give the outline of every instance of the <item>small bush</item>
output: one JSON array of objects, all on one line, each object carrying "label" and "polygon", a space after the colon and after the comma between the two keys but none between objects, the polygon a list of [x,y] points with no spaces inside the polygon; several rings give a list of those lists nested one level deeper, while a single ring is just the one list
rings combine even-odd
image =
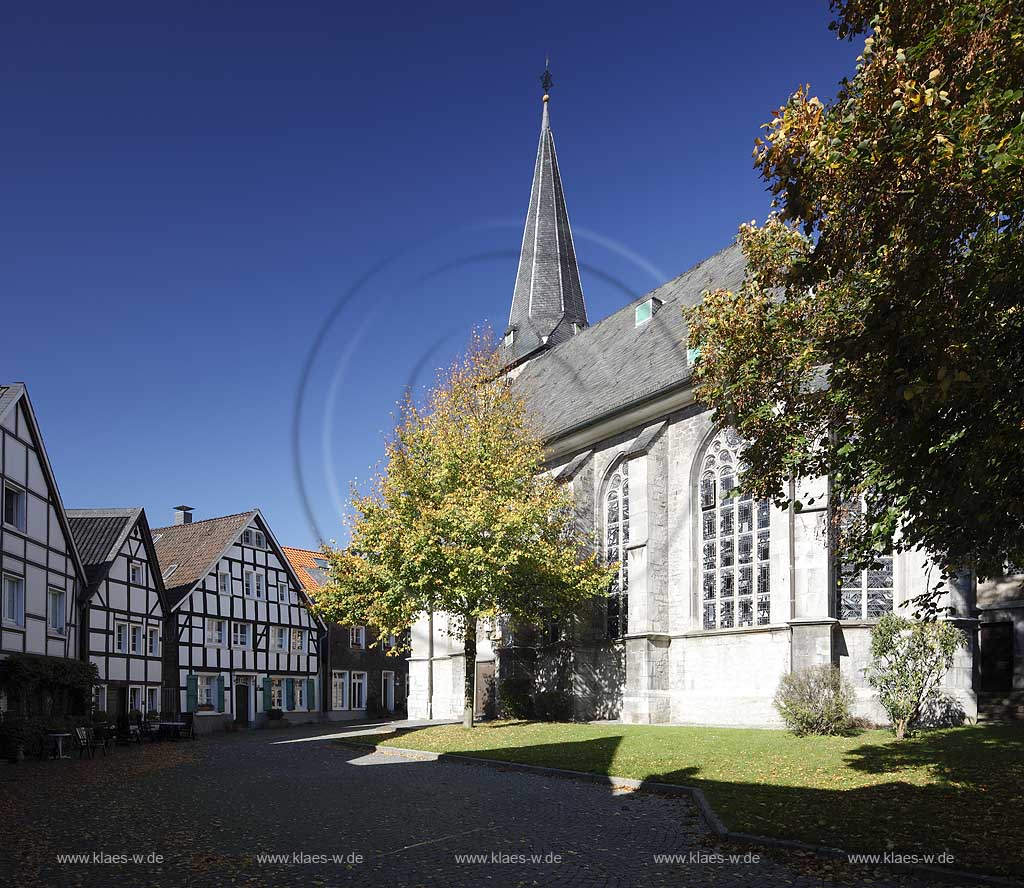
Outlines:
[{"label": "small bush", "polygon": [[837,666],[823,665],[805,668],[785,675],[780,682],[774,701],[774,705],[789,729],[797,735],[815,734],[822,735],[840,734],[850,730],[852,724],[851,709],[854,698],[852,687],[842,677]]},{"label": "small bush", "polygon": [[104,710],[94,710],[91,716],[93,724],[106,723],[108,720],[108,713]]},{"label": "small bush", "polygon": [[283,716],[283,711],[279,708],[272,708],[267,711],[268,719],[274,721],[281,720]]},{"label": "small bush", "polygon": [[886,613],[872,630],[871,645],[873,661],[866,671],[869,683],[878,693],[880,703],[889,716],[896,739],[901,741],[928,714],[930,707],[940,705],[942,680],[952,664],[957,650],[969,643],[966,634],[947,621],[923,622]]},{"label": "small bush", "polygon": [[572,721],[573,717],[573,701],[569,695],[561,691],[546,691],[537,693],[534,697],[533,703],[535,717],[543,721],[556,722]]},{"label": "small bush", "polygon": [[533,702],[531,698],[533,689],[531,679],[524,676],[514,676],[502,680],[499,684],[499,698],[500,714],[502,718],[513,719],[527,719],[533,716]]}]

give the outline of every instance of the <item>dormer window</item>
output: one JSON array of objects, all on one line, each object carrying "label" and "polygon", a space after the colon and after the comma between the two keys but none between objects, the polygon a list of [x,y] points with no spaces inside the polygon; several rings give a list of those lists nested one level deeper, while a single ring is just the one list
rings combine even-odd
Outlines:
[{"label": "dormer window", "polygon": [[506,332],[503,338],[503,345],[505,348],[509,348],[513,345],[515,336],[515,329],[511,329]]},{"label": "dormer window", "polygon": [[662,300],[655,297],[651,297],[635,307],[635,326],[639,326],[649,320],[662,304]]}]

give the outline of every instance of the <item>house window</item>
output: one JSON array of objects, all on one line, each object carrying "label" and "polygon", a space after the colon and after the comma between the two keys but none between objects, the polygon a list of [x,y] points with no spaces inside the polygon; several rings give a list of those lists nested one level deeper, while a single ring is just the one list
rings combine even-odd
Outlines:
[{"label": "house window", "polygon": [[397,636],[393,633],[389,633],[387,636],[386,645],[387,649],[392,650],[396,648],[397,644]]},{"label": "house window", "polygon": [[23,577],[11,574],[3,574],[3,622],[14,626],[24,626],[25,620],[25,586]]},{"label": "house window", "polygon": [[223,646],[226,642],[226,633],[227,629],[225,620],[213,620],[207,619],[207,631],[206,644],[213,646]]},{"label": "house window", "polygon": [[66,591],[55,587],[48,587],[48,630],[52,633],[64,635],[66,630],[65,617]]},{"label": "house window", "polygon": [[719,629],[768,624],[770,620],[770,508],[767,500],[753,501],[749,494],[733,495],[741,465],[742,441],[733,429],[726,429],[716,437],[709,447],[702,464],[699,484],[702,604],[704,629]]},{"label": "house window", "polygon": [[4,488],[3,518],[4,523],[22,532],[26,532],[27,506],[27,494],[24,489],[5,481]]},{"label": "house window", "polygon": [[257,548],[262,549],[266,547],[266,543],[265,536],[261,531],[255,531],[253,535],[254,539],[254,546]]},{"label": "house window", "polygon": [[262,599],[264,596],[264,591],[265,577],[259,573],[255,573],[255,594],[257,598]]},{"label": "house window", "polygon": [[92,705],[93,712],[106,711],[107,705],[107,689],[106,685],[95,685],[93,688]]},{"label": "house window", "polygon": [[306,701],[306,681],[302,679],[297,679],[294,681],[295,693],[295,709],[302,710],[307,708]]},{"label": "house window", "polygon": [[253,543],[253,531],[248,529],[242,532],[241,537],[241,541],[243,545],[251,546]]},{"label": "house window", "polygon": [[149,627],[147,630],[147,652],[149,656],[159,656],[160,650],[160,642],[159,629],[156,627]]},{"label": "house window", "polygon": [[130,654],[140,654],[143,650],[143,630],[141,625],[132,625],[130,628],[129,640],[130,638]]},{"label": "house window", "polygon": [[239,622],[232,622],[232,646],[238,648],[247,648],[251,647],[251,632],[249,623]]},{"label": "house window", "polygon": [[289,587],[287,583],[278,583],[277,589],[278,599],[283,602],[287,602],[289,599]]},{"label": "house window", "polygon": [[144,576],[144,567],[141,562],[133,561],[130,563],[129,570],[130,582],[135,585],[144,585],[145,581]]},{"label": "house window", "polygon": [[332,671],[332,710],[344,710],[348,709],[348,689],[349,673],[346,671]]},{"label": "house window", "polygon": [[255,573],[252,571],[246,571],[244,575],[244,589],[246,597],[255,597],[256,593],[255,580]]},{"label": "house window", "polygon": [[286,650],[287,644],[287,639],[285,627],[280,626],[274,626],[271,630],[271,646],[273,650],[282,651]]},{"label": "house window", "polygon": [[129,710],[142,712],[143,698],[143,689],[140,687],[129,687]]},{"label": "house window", "polygon": [[366,708],[366,672],[353,672],[351,676],[351,708],[357,710],[361,710]]},{"label": "house window", "polygon": [[[893,610],[894,585],[893,558],[891,554],[878,556],[870,568],[858,570],[850,563],[840,562],[836,571],[837,585],[837,612],[839,620],[869,620],[876,619]],[[858,506],[840,506],[839,529],[840,535],[860,520],[866,509],[866,503],[862,500]]]},{"label": "house window", "polygon": [[350,629],[350,647],[354,649],[365,649],[365,627],[361,626],[352,626]]},{"label": "house window", "polygon": [[620,562],[620,568],[610,587],[607,597],[607,634],[609,638],[620,638],[628,632],[628,590],[629,586],[627,545],[629,541],[629,508],[628,463],[623,463],[609,481],[604,501],[605,509],[605,557],[607,563]]},{"label": "house window", "polygon": [[284,709],[283,690],[283,680],[278,678],[276,679],[271,679],[271,708],[280,709]]},{"label": "house window", "polygon": [[127,653],[128,647],[128,623],[115,623],[115,651],[119,653]]},{"label": "house window", "polygon": [[305,651],[305,631],[301,629],[291,629],[291,651],[301,653]]},{"label": "house window", "polygon": [[222,571],[218,573],[218,594],[227,595],[231,594],[231,578],[228,572]]},{"label": "house window", "polygon": [[146,712],[159,712],[160,708],[160,689],[156,687],[148,687],[146,690]]},{"label": "house window", "polygon": [[219,705],[218,692],[218,676],[205,676],[201,675],[197,677],[197,683],[198,701],[199,705],[208,705],[212,706],[216,709]]},{"label": "house window", "polygon": [[279,584],[272,583],[268,585],[268,593],[267,597],[268,601],[278,601],[280,596],[279,595]]}]

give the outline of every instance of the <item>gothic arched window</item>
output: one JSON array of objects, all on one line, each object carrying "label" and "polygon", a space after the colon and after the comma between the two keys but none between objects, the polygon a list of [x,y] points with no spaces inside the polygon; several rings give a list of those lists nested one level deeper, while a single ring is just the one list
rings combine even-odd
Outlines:
[{"label": "gothic arched window", "polygon": [[739,456],[743,442],[733,429],[726,429],[712,441],[703,459],[699,479],[702,621],[703,629],[723,629],[746,626],[763,625],[770,623],[770,530],[770,510],[768,500],[753,501],[749,494],[737,496],[733,493],[741,467]]},{"label": "gothic arched window", "polygon": [[627,465],[624,461],[608,481],[603,502],[605,523],[604,542],[606,563],[620,562],[620,568],[610,587],[607,600],[607,633],[609,638],[620,638],[628,632],[628,563],[626,549],[629,539],[629,497]]},{"label": "gothic arched window", "polygon": [[[893,568],[893,558],[891,553],[877,558],[873,566],[867,569],[857,570],[854,565],[840,560],[836,574],[837,584],[837,615],[840,620],[857,620],[876,619],[893,610],[894,577]],[[839,524],[840,535],[861,519],[866,510],[866,503],[863,499],[857,504],[844,505],[840,507]]]}]

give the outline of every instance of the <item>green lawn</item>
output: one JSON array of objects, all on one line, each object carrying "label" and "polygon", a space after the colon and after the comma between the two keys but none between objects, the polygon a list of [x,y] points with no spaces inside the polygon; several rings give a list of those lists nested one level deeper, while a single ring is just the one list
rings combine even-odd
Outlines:
[{"label": "green lawn", "polygon": [[722,728],[493,722],[467,730],[459,726],[432,727],[400,733],[351,738],[353,743],[378,743],[395,747],[453,753],[700,787],[729,829],[834,846],[855,852],[954,853],[957,867],[1019,876],[1024,874],[1024,729],[1011,726],[977,726],[927,732],[897,744],[886,731],[867,731],[851,737],[796,737],[780,731]]}]

